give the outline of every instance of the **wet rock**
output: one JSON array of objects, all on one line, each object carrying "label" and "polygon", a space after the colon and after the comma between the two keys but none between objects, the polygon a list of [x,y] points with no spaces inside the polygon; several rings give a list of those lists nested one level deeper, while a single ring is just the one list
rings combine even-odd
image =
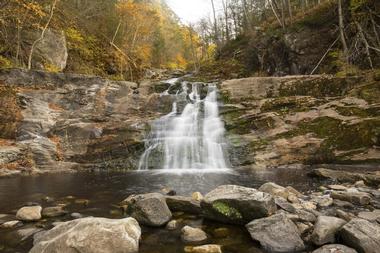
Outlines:
[{"label": "wet rock", "polygon": [[205,196],[201,203],[203,213],[207,218],[223,222],[237,224],[244,224],[258,218],[266,217],[276,212],[277,208],[274,199],[270,194],[261,192],[255,189],[232,185],[223,185],[225,186],[220,186],[207,194]]},{"label": "wet rock", "polygon": [[264,184],[258,189],[259,191],[268,193],[274,196],[282,197],[286,199],[288,198],[289,194],[288,190],[286,188],[271,182],[269,182]]},{"label": "wet rock", "polygon": [[318,216],[317,221],[314,226],[314,230],[311,236],[311,238],[314,244],[319,245],[323,245],[329,243],[334,243],[335,241],[335,236],[338,231],[342,226],[346,224],[346,221],[342,219],[334,217],[328,216]]},{"label": "wet rock", "polygon": [[371,196],[367,193],[357,192],[341,192],[333,191],[330,196],[334,199],[342,200],[343,201],[347,201],[353,204],[360,205],[367,205],[369,204],[371,200]]},{"label": "wet rock", "polygon": [[71,213],[70,216],[75,219],[83,218],[83,215],[79,213]]},{"label": "wet rock", "polygon": [[194,214],[198,214],[202,212],[201,211],[200,202],[194,200],[190,197],[176,196],[172,196],[170,197],[166,197],[166,202],[170,210],[174,212],[182,212]]},{"label": "wet rock", "polygon": [[210,245],[205,245],[193,247],[185,247],[185,252],[188,253],[222,253],[222,248],[220,245],[212,244],[208,244]]},{"label": "wet rock", "polygon": [[366,220],[360,219],[353,219],[341,228],[339,234],[344,244],[349,246],[355,249],[360,253],[378,253],[380,248],[380,225],[372,222],[372,223]]},{"label": "wet rock", "polygon": [[175,196],[176,195],[176,191],[172,189],[168,188],[163,188],[162,190],[161,188],[161,193],[165,195],[171,196]]},{"label": "wet rock", "polygon": [[80,253],[100,253],[104,252],[125,253],[134,253],[138,252],[139,246],[139,241],[141,234],[141,230],[136,220],[132,218],[127,218],[118,220],[114,220],[102,218],[84,218],[63,223],[46,232],[36,235],[34,239],[34,246],[29,253],[73,252]]},{"label": "wet rock", "polygon": [[42,208],[41,206],[25,206],[27,207],[23,207],[17,211],[16,216],[17,219],[24,221],[34,221],[39,220],[42,218],[41,214]]},{"label": "wet rock", "polygon": [[23,241],[38,233],[39,232],[43,231],[42,230],[41,228],[33,227],[35,226],[31,226],[29,227],[25,227],[17,230],[14,234],[15,238],[17,238],[18,241]]},{"label": "wet rock", "polygon": [[2,224],[6,222],[15,220],[15,216],[14,215],[4,214],[0,214],[0,224]]},{"label": "wet rock", "polygon": [[355,184],[355,187],[366,187],[365,182],[362,180],[355,182],[354,186]]},{"label": "wet rock", "polygon": [[23,222],[16,220],[12,221],[8,221],[0,225],[0,228],[12,228],[23,224],[21,223]]},{"label": "wet rock", "polygon": [[375,210],[371,212],[359,212],[358,217],[359,218],[367,220],[371,222],[375,221],[380,218],[380,210],[376,209],[378,210]]},{"label": "wet rock", "polygon": [[179,224],[177,220],[171,220],[171,221],[167,223],[166,228],[168,230],[176,230],[178,228]]},{"label": "wet rock", "polygon": [[133,195],[124,200],[123,202],[128,205],[128,213],[140,223],[149,226],[153,226],[155,227],[164,225],[171,220],[172,214],[166,202],[165,198],[162,194],[156,193],[147,193],[149,194]]},{"label": "wet rock", "polygon": [[53,217],[57,217],[62,216],[67,214],[67,210],[66,212],[63,208],[64,207],[58,206],[54,207],[47,207],[42,210],[42,216],[45,217],[49,218]]},{"label": "wet rock", "polygon": [[227,228],[218,228],[214,230],[213,229],[213,233],[214,237],[219,238],[224,238],[228,237],[231,233],[229,229]]},{"label": "wet rock", "polygon": [[83,205],[84,206],[88,206],[90,202],[88,199],[77,199],[73,202],[76,204]]},{"label": "wet rock", "polygon": [[345,182],[354,183],[361,180],[365,182],[366,184],[371,185],[379,185],[380,183],[380,175],[372,173],[357,173],[338,170],[333,170],[322,168],[321,168],[313,170],[310,174],[312,176],[326,178],[334,180],[341,182]]},{"label": "wet rock", "polygon": [[358,252],[354,249],[348,247],[344,245],[338,244],[329,244],[331,245],[326,245],[318,249],[313,251],[312,253],[356,253]]},{"label": "wet rock", "polygon": [[292,253],[302,251],[305,247],[303,242],[300,237],[298,229],[296,225],[283,214],[277,214],[270,217],[261,219],[255,220],[246,225],[246,229],[247,228],[252,238],[260,243],[264,249],[270,252],[279,253]]},{"label": "wet rock", "polygon": [[327,187],[332,190],[337,191],[346,191],[348,188],[342,185],[328,185]]},{"label": "wet rock", "polygon": [[200,201],[204,198],[203,195],[199,192],[196,192],[192,193],[192,197],[191,195],[192,200],[196,201]]},{"label": "wet rock", "polygon": [[190,242],[199,242],[204,241],[207,239],[207,235],[202,229],[190,227],[191,226],[186,226],[182,228],[181,233],[181,239],[185,242],[189,243]]}]

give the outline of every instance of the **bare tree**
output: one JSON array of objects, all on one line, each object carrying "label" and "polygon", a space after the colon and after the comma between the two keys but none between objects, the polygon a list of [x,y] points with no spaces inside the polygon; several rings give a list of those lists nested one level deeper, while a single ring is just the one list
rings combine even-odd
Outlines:
[{"label": "bare tree", "polygon": [[343,48],[344,56],[346,60],[347,64],[349,62],[348,49],[348,48],[345,36],[344,30],[344,21],[342,5],[342,0],[338,0],[338,6],[339,24],[340,38]]}]

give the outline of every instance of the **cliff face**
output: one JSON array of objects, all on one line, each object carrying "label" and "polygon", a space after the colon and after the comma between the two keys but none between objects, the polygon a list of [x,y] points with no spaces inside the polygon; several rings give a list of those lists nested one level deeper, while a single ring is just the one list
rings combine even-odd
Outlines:
[{"label": "cliff face", "polygon": [[223,113],[231,144],[232,162],[237,166],[274,166],[297,163],[306,164],[340,163],[347,164],[378,164],[380,160],[380,99],[380,83],[371,78],[339,78],[328,76],[293,76],[278,78],[251,78],[225,81],[221,85],[221,91],[225,101]]},{"label": "cliff face", "polygon": [[148,121],[157,117],[165,104],[158,95],[152,94],[149,88],[149,83],[141,84],[139,90],[136,83],[110,81],[98,77],[68,74],[57,74],[35,71],[28,72],[16,69],[0,71],[0,83],[1,89],[0,102],[3,106],[1,116],[4,120],[0,124],[2,143],[0,150],[0,168],[9,169],[9,173],[17,173],[21,170],[56,170],[77,168],[83,166],[131,169],[136,168],[140,154],[144,148],[143,139]]},{"label": "cliff face", "polygon": [[[168,84],[145,82],[139,84],[106,80],[98,77],[69,74],[56,74],[37,71],[24,71],[16,69],[0,70],[0,174],[20,173],[22,171],[58,171],[85,167],[105,169],[136,169],[140,156],[144,149],[144,137],[149,127],[148,122],[170,112],[173,100],[168,96],[161,96],[159,93],[167,89]],[[220,86],[221,97],[224,103],[221,112],[226,126],[228,139],[230,143],[230,157],[234,167],[273,166],[292,164],[338,163],[361,164],[378,164],[380,160],[380,116],[379,111],[380,83],[372,78],[338,78],[327,76],[294,76],[286,77],[251,78],[225,81]]]}]

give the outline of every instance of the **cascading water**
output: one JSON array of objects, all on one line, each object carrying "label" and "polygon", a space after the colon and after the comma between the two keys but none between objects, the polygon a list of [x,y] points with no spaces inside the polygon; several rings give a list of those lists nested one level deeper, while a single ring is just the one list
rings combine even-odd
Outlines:
[{"label": "cascading water", "polygon": [[[152,122],[151,126],[151,130],[145,143],[146,149],[140,160],[139,170],[159,169],[172,172],[179,172],[195,170],[209,171],[218,170],[228,170],[224,154],[225,154],[224,125],[219,116],[219,112],[217,98],[217,88],[215,84],[207,84],[207,95],[203,100],[201,97],[201,89],[205,88],[205,84],[182,82],[175,95],[172,110],[170,113]],[[172,79],[167,83],[171,85],[168,90],[164,91],[161,95],[169,95],[169,90],[173,88],[179,81]],[[192,85],[191,91],[187,85]]]}]

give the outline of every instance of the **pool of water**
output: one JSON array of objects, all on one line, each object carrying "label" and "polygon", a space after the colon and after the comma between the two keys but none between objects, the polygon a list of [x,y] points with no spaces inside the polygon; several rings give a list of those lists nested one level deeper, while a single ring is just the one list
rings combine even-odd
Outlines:
[{"label": "pool of water", "polygon": [[[0,179],[0,213],[9,214],[14,214],[16,210],[29,202],[40,203],[43,207],[53,206],[59,203],[68,203],[67,210],[71,212],[78,212],[86,216],[93,216],[113,218],[121,218],[125,216],[117,206],[120,202],[131,194],[154,192],[160,191],[164,188],[173,189],[179,195],[188,195],[197,190],[204,194],[220,185],[227,184],[234,184],[256,188],[266,182],[271,181],[285,186],[289,185],[301,191],[307,191],[317,186],[316,182],[306,176],[307,170],[303,169],[279,169],[248,171],[241,170],[219,172],[215,171],[208,172],[192,171],[181,173],[170,173],[162,171],[102,172],[87,172],[56,174],[48,174],[36,176],[6,178]],[[177,217],[186,224],[204,228],[211,235],[208,243],[218,243],[224,245],[224,252],[237,253],[253,253],[262,252],[257,244],[252,241],[244,228],[207,221],[199,217],[181,215]],[[184,245],[180,239],[180,231],[169,231],[162,229],[144,227],[140,250],[144,253],[179,253],[184,252]],[[21,243],[12,239],[13,230],[4,230],[0,231],[0,245],[4,252],[26,252],[32,247],[32,239],[27,240]],[[224,238],[217,238],[212,236],[213,230],[222,227],[229,228],[231,236]],[[70,219],[70,215],[39,222],[40,227],[50,228],[53,221],[62,221]],[[89,200],[88,204],[76,203],[79,198]],[[47,196],[54,201],[49,203],[44,200]]]}]

